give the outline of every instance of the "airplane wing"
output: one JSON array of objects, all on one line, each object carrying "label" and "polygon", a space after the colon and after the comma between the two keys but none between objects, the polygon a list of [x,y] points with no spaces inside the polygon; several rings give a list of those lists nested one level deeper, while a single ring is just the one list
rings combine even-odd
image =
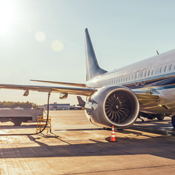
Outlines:
[{"label": "airplane wing", "polygon": [[139,100],[140,103],[143,104],[149,103],[152,102],[156,102],[160,101],[160,95],[156,90],[148,89],[132,89],[132,90],[136,95]]},{"label": "airplane wing", "polygon": [[25,85],[21,85],[5,84],[0,84],[0,89],[13,89],[29,91],[29,90],[41,92],[48,92],[61,93],[65,93],[77,95],[82,95],[89,96],[93,94],[96,90],[97,89],[88,88],[78,87],[80,88],[76,87],[62,87],[46,86],[41,86]]},{"label": "airplane wing", "polygon": [[[27,85],[23,85],[5,84],[0,84],[0,89],[10,89],[23,90],[27,91],[32,90],[30,91],[46,92],[63,93],[65,93],[77,95],[91,96],[93,93],[97,91],[98,90],[93,88],[77,87],[66,87],[48,86],[41,86]],[[149,89],[133,89],[131,90],[135,93],[139,100],[139,102],[143,104],[151,102],[158,102],[160,99],[159,94],[157,91]]]},{"label": "airplane wing", "polygon": [[40,80],[31,80],[29,81],[42,82],[47,83],[58,84],[71,86],[84,87],[86,87],[86,84],[75,83],[63,82],[50,81]]}]

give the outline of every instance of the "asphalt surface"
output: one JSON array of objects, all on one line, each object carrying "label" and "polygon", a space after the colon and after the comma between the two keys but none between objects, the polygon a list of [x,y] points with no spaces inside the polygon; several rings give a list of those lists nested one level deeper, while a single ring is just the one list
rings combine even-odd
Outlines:
[{"label": "asphalt surface", "polygon": [[148,120],[141,122],[139,118],[131,128],[115,132],[116,136],[118,142],[108,142],[112,132],[107,130],[102,130],[102,128],[95,126],[88,122],[83,111],[54,111],[49,113],[52,117],[52,133],[47,134],[31,135],[36,132],[36,123],[26,123],[18,127],[13,126],[13,124],[9,122],[0,124],[0,174],[16,175],[17,174],[33,174],[38,175],[42,174],[55,175],[63,174],[102,175],[107,175],[120,174],[124,175],[131,174],[137,175],[138,174],[175,174],[175,151],[174,147],[175,143],[174,130],[171,124],[170,118],[166,117],[164,121],[152,120]]}]

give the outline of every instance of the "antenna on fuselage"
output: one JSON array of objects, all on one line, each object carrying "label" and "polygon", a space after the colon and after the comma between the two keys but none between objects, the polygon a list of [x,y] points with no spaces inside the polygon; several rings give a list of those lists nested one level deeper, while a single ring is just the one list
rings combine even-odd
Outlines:
[{"label": "antenna on fuselage", "polygon": [[157,55],[159,55],[158,49],[157,51],[156,49]]}]

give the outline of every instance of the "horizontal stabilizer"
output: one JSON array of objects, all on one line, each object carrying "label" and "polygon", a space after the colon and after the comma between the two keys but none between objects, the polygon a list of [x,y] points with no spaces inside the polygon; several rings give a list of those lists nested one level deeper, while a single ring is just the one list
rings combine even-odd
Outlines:
[{"label": "horizontal stabilizer", "polygon": [[79,102],[78,106],[84,107],[85,105],[85,101],[79,96],[77,96],[78,102]]},{"label": "horizontal stabilizer", "polygon": [[65,82],[60,82],[52,81],[38,80],[29,80],[32,81],[39,82],[48,83],[57,84],[71,86],[82,87],[86,87],[86,84],[73,83]]}]

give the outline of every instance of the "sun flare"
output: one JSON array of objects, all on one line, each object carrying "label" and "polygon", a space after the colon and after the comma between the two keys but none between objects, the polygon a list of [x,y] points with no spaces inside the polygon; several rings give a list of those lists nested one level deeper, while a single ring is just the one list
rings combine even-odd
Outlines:
[{"label": "sun flare", "polygon": [[4,34],[5,33],[9,30],[10,26],[11,21],[12,23],[13,14],[14,10],[12,4],[8,1],[4,0],[0,0],[0,34]]}]

